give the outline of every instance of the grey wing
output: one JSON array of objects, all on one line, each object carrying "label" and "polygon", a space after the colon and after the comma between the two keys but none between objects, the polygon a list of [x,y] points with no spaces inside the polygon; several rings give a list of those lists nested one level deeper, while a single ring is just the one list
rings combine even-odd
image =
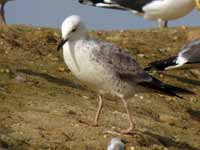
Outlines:
[{"label": "grey wing", "polygon": [[186,59],[190,63],[200,62],[200,39],[196,40],[195,40],[185,45],[182,49],[182,51],[177,55],[180,57],[182,57]]},{"label": "grey wing", "polygon": [[100,65],[106,65],[104,66],[110,69],[119,77],[123,80],[125,80],[134,83],[140,82],[149,81],[151,80],[151,76],[146,73],[138,64],[130,55],[123,51],[117,46],[113,44],[104,42],[99,42],[98,40],[99,50],[95,51],[94,53],[97,63],[98,61]]},{"label": "grey wing", "polygon": [[99,65],[102,65],[108,69],[122,80],[132,85],[139,85],[148,88],[156,90],[164,93],[168,95],[176,96],[180,98],[174,91],[185,92],[191,93],[190,92],[190,91],[166,84],[155,78],[151,76],[146,72],[142,69],[140,67],[134,59],[129,55],[124,52],[118,47],[112,44],[103,42],[99,42],[98,45],[99,45],[97,49],[93,51],[94,60],[98,63],[99,61]]}]

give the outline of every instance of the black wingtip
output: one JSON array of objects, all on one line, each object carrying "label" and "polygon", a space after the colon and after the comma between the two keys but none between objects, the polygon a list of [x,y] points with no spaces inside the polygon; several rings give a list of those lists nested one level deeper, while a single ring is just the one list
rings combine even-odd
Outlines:
[{"label": "black wingtip", "polygon": [[153,77],[152,78],[151,82],[145,83],[147,82],[143,82],[139,84],[146,87],[148,87],[155,90],[160,92],[166,95],[173,96],[174,96],[180,99],[184,99],[183,97],[178,95],[179,94],[183,94],[196,95],[195,93],[189,90],[181,88],[171,85],[164,83],[157,79]]},{"label": "black wingtip", "polygon": [[143,69],[146,71],[154,70],[158,70],[162,71],[166,69],[167,67],[177,65],[176,62],[177,56],[173,56],[175,57],[171,57],[167,59],[156,61],[149,64],[147,68]]}]

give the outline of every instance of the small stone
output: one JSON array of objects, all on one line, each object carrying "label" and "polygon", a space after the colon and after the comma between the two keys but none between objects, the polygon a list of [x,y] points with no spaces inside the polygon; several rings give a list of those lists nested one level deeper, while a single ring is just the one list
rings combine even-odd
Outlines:
[{"label": "small stone", "polygon": [[21,75],[17,75],[15,78],[16,81],[21,82],[25,82],[26,80],[25,76]]},{"label": "small stone", "polygon": [[159,78],[163,78],[164,77],[163,74],[158,75],[161,77]]},{"label": "small stone", "polygon": [[142,96],[140,96],[140,99],[144,99],[144,97]]},{"label": "small stone", "polygon": [[137,56],[142,58],[146,55],[142,54],[138,54],[139,55]]},{"label": "small stone", "polygon": [[58,70],[60,72],[64,72],[65,70],[65,68],[63,67],[59,67]]},{"label": "small stone", "polygon": [[162,52],[166,52],[168,50],[164,48],[160,48],[159,51]]},{"label": "small stone", "polygon": [[175,41],[179,40],[178,39],[178,36],[174,36],[173,39]]},{"label": "small stone", "polygon": [[182,29],[185,30],[188,28],[185,26],[181,26]]},{"label": "small stone", "polygon": [[135,150],[134,146],[132,146],[131,145],[130,150]]},{"label": "small stone", "polygon": [[85,99],[89,99],[89,97],[87,96],[81,96]]},{"label": "small stone", "polygon": [[112,125],[112,130],[115,130],[117,128],[113,126]]},{"label": "small stone", "polygon": [[5,70],[6,73],[10,73],[10,70],[8,69]]},{"label": "small stone", "polygon": [[51,58],[52,61],[56,61],[60,60],[56,57]]},{"label": "small stone", "polygon": [[0,72],[3,73],[4,71],[4,69],[0,69]]},{"label": "small stone", "polygon": [[162,113],[159,117],[159,121],[162,122],[167,123],[171,125],[173,125],[177,122],[177,118],[174,117],[174,116],[163,114]]}]

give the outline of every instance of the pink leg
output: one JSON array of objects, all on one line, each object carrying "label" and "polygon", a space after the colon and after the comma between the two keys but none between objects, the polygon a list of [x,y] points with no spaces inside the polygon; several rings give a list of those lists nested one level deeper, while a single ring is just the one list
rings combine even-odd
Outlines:
[{"label": "pink leg", "polygon": [[134,130],[135,125],[130,114],[126,100],[122,98],[123,99],[121,99],[123,103],[129,118],[129,126],[126,130],[122,130],[121,133],[126,134],[134,133],[133,132],[133,128]]},{"label": "pink leg", "polygon": [[89,122],[91,123],[86,122],[82,120],[79,120],[79,122],[90,126],[94,126],[94,127],[98,126],[98,122],[102,109],[103,105],[103,101],[101,96],[100,95],[98,96],[99,102],[98,110],[97,110],[95,118],[93,123]]},{"label": "pink leg", "polygon": [[94,126],[98,126],[98,121],[103,107],[103,101],[101,95],[98,96],[99,102],[99,104],[97,112],[95,118],[94,122]]}]

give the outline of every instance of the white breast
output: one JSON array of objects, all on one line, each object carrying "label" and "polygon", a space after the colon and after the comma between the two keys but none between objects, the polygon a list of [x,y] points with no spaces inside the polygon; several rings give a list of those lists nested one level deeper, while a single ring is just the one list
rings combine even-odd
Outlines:
[{"label": "white breast", "polygon": [[145,6],[144,5],[143,11],[145,12],[144,17],[144,18],[149,19],[156,19],[171,20],[179,18],[184,16],[190,12],[195,6],[195,4],[194,0],[159,0],[152,2],[152,3]]},{"label": "white breast", "polygon": [[[105,87],[107,83],[109,78],[112,78],[112,74],[107,74],[106,72],[107,70],[100,65],[94,61],[92,61],[90,57],[91,51],[86,48],[80,46],[83,44],[76,42],[76,44],[66,44],[64,45],[63,50],[64,60],[68,67],[70,69],[74,76],[75,76],[81,81],[91,88],[96,88],[93,90],[103,90]],[[71,50],[74,48],[76,50]],[[108,87],[107,87],[105,88],[110,88]]]}]

